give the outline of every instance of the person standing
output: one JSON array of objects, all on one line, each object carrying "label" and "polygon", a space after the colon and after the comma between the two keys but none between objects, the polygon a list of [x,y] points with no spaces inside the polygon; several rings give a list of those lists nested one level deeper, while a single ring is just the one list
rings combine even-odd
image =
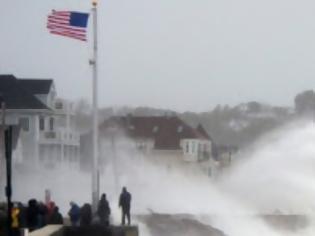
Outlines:
[{"label": "person standing", "polygon": [[80,221],[80,225],[83,226],[87,226],[91,225],[92,219],[92,208],[90,204],[86,203],[81,207]]},{"label": "person standing", "polygon": [[127,217],[128,223],[129,226],[130,224],[130,212],[131,194],[127,191],[126,187],[123,187],[122,189],[122,193],[120,194],[119,201],[119,207],[121,207],[122,211],[122,225],[125,225],[125,217]]},{"label": "person standing", "polygon": [[79,226],[80,214],[80,209],[78,205],[74,202],[70,202],[70,205],[71,207],[68,213],[68,215],[69,215],[72,226]]},{"label": "person standing", "polygon": [[39,212],[38,203],[36,199],[30,199],[28,203],[28,207],[26,211],[26,218],[27,226],[29,229],[29,231],[33,231],[37,229],[39,225]]},{"label": "person standing", "polygon": [[109,216],[111,212],[109,205],[109,204],[106,198],[106,194],[102,194],[100,201],[99,201],[97,213],[100,219],[100,222],[102,225],[109,226]]},{"label": "person standing", "polygon": [[12,223],[11,221],[12,235],[15,236],[19,236],[20,234],[20,227],[19,218],[20,210],[17,205],[18,204],[13,204],[12,211],[11,209],[11,213]]},{"label": "person standing", "polygon": [[48,220],[48,224],[54,224],[63,225],[63,218],[59,211],[59,208],[56,206],[54,206],[53,211],[50,216]]}]

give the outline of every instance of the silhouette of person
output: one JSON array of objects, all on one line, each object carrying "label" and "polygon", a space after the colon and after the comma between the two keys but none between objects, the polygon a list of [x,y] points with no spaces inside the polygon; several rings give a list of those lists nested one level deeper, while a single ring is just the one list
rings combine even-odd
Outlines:
[{"label": "silhouette of person", "polygon": [[59,211],[59,208],[56,206],[55,206],[52,213],[51,214],[48,221],[48,224],[58,224],[62,225],[63,223],[63,218]]},{"label": "silhouette of person", "polygon": [[86,203],[81,207],[81,214],[80,225],[83,226],[87,226],[91,225],[92,219],[92,208],[90,204]]},{"label": "silhouette of person", "polygon": [[122,211],[122,225],[125,225],[125,217],[127,217],[128,223],[129,226],[130,224],[130,212],[131,194],[127,191],[126,187],[123,187],[122,189],[122,193],[120,194],[119,201],[119,207],[121,207]]},{"label": "silhouette of person", "polygon": [[30,199],[28,203],[28,207],[26,211],[26,215],[27,227],[28,227],[30,231],[32,231],[38,228],[39,224],[39,214],[38,203],[36,199]]},{"label": "silhouette of person", "polygon": [[100,201],[99,201],[97,213],[100,219],[100,223],[107,226],[109,225],[109,216],[111,212],[109,205],[109,204],[106,198],[106,194],[102,194]]}]

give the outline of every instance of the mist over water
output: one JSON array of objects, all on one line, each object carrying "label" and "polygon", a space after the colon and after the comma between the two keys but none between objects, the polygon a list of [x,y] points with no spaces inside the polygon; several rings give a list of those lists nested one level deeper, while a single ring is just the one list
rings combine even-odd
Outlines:
[{"label": "mist over water", "polygon": [[[112,210],[114,222],[119,223],[120,219],[120,213],[118,207],[118,196],[122,186],[126,186],[133,196],[132,205],[132,214],[140,216],[162,214],[166,217],[175,216],[174,224],[181,221],[183,216],[216,228],[231,236],[253,236],[312,235],[315,230],[314,214],[315,210],[315,126],[312,122],[300,121],[286,126],[281,129],[265,136],[245,152],[241,153],[234,167],[215,180],[211,180],[201,174],[187,173],[177,169],[169,169],[150,161],[135,149],[133,144],[127,139],[117,142],[115,154],[108,152],[105,147],[101,152],[102,158],[106,158],[106,167],[102,170],[101,179],[101,192],[105,192],[108,196]],[[14,199],[25,202],[32,197],[44,200],[44,189],[50,189],[52,193],[52,198],[65,214],[69,208],[69,201],[76,201],[80,205],[91,200],[91,177],[89,173],[85,173],[65,166],[52,170],[43,169],[18,171],[14,170]],[[275,227],[259,215],[272,213],[283,214],[294,214],[305,215],[308,223],[294,230],[287,230]],[[139,223],[141,235],[155,235],[146,220],[140,217],[134,218]],[[172,226],[165,224],[166,228]]]},{"label": "mist over water", "polygon": [[239,161],[230,172],[225,175],[219,182],[220,189],[231,194],[235,198],[244,202],[257,213],[274,213],[275,211],[287,214],[313,214],[315,211],[315,188],[314,184],[315,174],[315,125],[310,122],[300,122],[288,125],[266,136],[257,142],[253,148],[249,153],[244,153],[243,160]]}]

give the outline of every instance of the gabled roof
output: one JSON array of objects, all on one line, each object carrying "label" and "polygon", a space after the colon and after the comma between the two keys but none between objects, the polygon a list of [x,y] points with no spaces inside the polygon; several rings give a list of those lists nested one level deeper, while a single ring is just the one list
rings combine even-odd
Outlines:
[{"label": "gabled roof", "polygon": [[106,132],[107,128],[115,126],[121,128],[126,134],[128,136],[132,138],[150,138],[154,140],[154,145],[155,149],[170,150],[175,150],[180,148],[180,139],[199,139],[210,140],[206,132],[199,132],[198,129],[195,129],[188,125],[178,117],[160,116],[143,117],[135,116],[127,116],[125,117],[113,117],[103,123],[100,128],[100,134],[106,136]]},{"label": "gabled roof", "polygon": [[28,91],[33,94],[48,94],[53,84],[53,80],[51,79],[18,79],[18,82],[21,86],[22,87]]},{"label": "gabled roof", "polygon": [[208,134],[204,128],[201,124],[198,124],[197,128],[196,128],[198,132],[204,136],[206,138],[210,140],[212,140],[212,139],[209,134]]},{"label": "gabled roof", "polygon": [[50,109],[39,100],[30,92],[28,90],[21,86],[21,84],[18,79],[17,79],[12,75],[0,75],[0,93],[3,97],[6,104],[6,108],[9,109]]}]

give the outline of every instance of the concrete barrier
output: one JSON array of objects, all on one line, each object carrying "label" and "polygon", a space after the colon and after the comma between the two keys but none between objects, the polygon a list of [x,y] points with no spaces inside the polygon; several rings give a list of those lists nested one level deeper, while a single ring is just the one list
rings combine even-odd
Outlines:
[{"label": "concrete barrier", "polygon": [[137,236],[139,235],[138,226],[115,226],[105,227],[100,225],[84,226],[74,227],[70,226],[54,225],[49,225],[43,228],[32,232],[27,235],[30,236]]},{"label": "concrete barrier", "polygon": [[68,226],[64,227],[63,232],[63,236],[138,236],[139,234],[138,227],[136,226],[114,226],[106,227],[99,225],[92,225],[94,226],[76,227],[70,227]]},{"label": "concrete barrier", "polygon": [[63,225],[48,225],[42,228],[29,233],[28,232],[28,236],[62,236],[63,234]]}]

